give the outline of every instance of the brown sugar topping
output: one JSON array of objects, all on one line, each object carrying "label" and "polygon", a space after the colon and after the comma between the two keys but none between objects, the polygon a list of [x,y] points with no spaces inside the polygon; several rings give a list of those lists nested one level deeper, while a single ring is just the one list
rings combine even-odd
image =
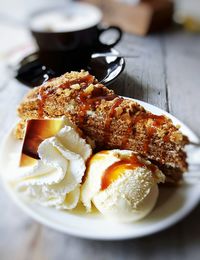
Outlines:
[{"label": "brown sugar topping", "polygon": [[[127,143],[129,138],[129,135],[132,135],[134,125],[135,125],[141,121],[142,122],[144,122],[144,120],[149,121],[147,120],[152,119],[153,121],[152,125],[146,128],[146,138],[143,143],[143,150],[146,152],[148,152],[150,143],[152,138],[156,133],[156,131],[157,127],[161,126],[165,123],[166,119],[165,116],[161,115],[161,116],[151,114],[147,112],[140,112],[133,117],[129,126],[127,130],[127,133],[122,141],[122,147],[125,148],[127,147]],[[165,139],[165,142],[169,141],[168,140],[167,136]]]},{"label": "brown sugar topping", "polygon": [[134,117],[133,122],[133,124],[135,124],[142,120],[142,121],[146,119],[146,120],[151,119],[153,120],[153,126],[157,127],[163,124],[166,120],[165,116],[161,115],[160,116],[151,114],[147,112],[142,112],[138,114]]},{"label": "brown sugar topping", "polygon": [[[46,89],[43,85],[39,90],[38,101],[39,99],[38,106],[38,114],[39,118],[43,118],[44,116],[44,109],[46,100],[51,93],[55,92],[55,89]],[[58,89],[66,89],[73,85],[78,84],[84,83],[84,86],[86,83],[86,85],[90,84],[94,81],[94,77],[90,75],[87,75],[83,77],[78,79],[71,80],[59,85]]]},{"label": "brown sugar topping", "polygon": [[170,134],[168,134],[163,137],[163,141],[166,143],[170,141]]},{"label": "brown sugar topping", "polygon": [[104,139],[105,139],[104,141],[106,144],[107,140],[108,138],[109,140],[110,130],[110,126],[113,116],[114,118],[115,113],[115,109],[122,103],[124,99],[122,98],[117,98],[114,103],[111,107],[111,108],[106,119],[105,124],[105,134]]},{"label": "brown sugar topping", "polygon": [[78,79],[79,78],[72,80],[68,81],[60,85],[59,88],[65,89],[70,87],[71,85],[85,83],[87,85],[93,83],[94,79],[94,77],[90,75],[85,75],[87,76],[82,77]]},{"label": "brown sugar topping", "polygon": [[38,105],[38,116],[39,118],[43,118],[44,110],[45,102],[49,94],[46,90],[45,92],[45,89],[41,87],[39,90],[39,94],[38,99],[39,100]]},{"label": "brown sugar topping", "polygon": [[[91,94],[85,93],[87,92],[81,91],[79,92],[76,98],[76,100],[79,104],[79,111],[80,109],[79,118],[80,122],[84,122],[83,121],[88,110],[91,110],[95,109],[96,105],[100,105],[99,104],[103,99],[108,101],[113,99],[117,97],[116,96],[115,94],[96,95],[98,94],[98,92],[94,90]],[[104,94],[103,92],[102,94]]]},{"label": "brown sugar topping", "polygon": [[160,116],[142,112],[142,113],[139,114],[135,116],[135,118],[133,120],[133,125],[141,121],[141,120],[144,121],[144,120],[148,121],[149,119],[153,120],[151,126],[147,127],[146,130],[146,139],[144,141],[143,148],[145,152],[148,152],[149,150],[149,146],[153,137],[156,133],[157,130],[156,129],[161,126],[166,122],[166,120],[165,116],[161,115]]}]

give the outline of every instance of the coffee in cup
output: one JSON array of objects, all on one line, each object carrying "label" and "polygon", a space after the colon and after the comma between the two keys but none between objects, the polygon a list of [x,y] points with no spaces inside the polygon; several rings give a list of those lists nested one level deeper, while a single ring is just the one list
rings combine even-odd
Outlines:
[{"label": "coffee in cup", "polygon": [[[30,25],[30,29],[36,41],[39,48],[39,53],[40,59],[44,64],[60,74],[70,70],[76,70],[83,69],[86,67],[90,60],[92,53],[108,50],[118,43],[123,33],[119,27],[111,26],[105,28],[101,28],[100,25],[102,17],[102,13],[98,8],[86,3],[72,3],[61,7],[53,7],[36,12],[31,16]],[[104,32],[110,30],[115,30],[117,33],[117,37],[114,42],[108,44],[100,42],[100,36]]]}]

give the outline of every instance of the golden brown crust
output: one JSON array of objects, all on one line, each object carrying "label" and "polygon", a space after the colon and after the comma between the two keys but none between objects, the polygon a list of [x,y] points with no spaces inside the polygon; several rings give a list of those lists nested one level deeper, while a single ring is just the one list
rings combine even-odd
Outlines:
[{"label": "golden brown crust", "polygon": [[115,95],[113,91],[98,83],[95,78],[84,71],[80,72],[67,73],[61,77],[52,80],[41,86],[30,91],[18,108],[18,113],[22,120],[17,129],[16,136],[20,139],[23,135],[23,126],[26,119],[43,117],[53,118],[65,115],[82,130],[84,134],[95,140],[96,144],[99,149],[111,149],[116,148],[133,150],[144,157],[154,161],[162,168],[166,168],[166,175],[170,175],[169,169],[176,169],[177,174],[173,173],[169,180],[176,182],[181,177],[182,173],[187,170],[186,155],[183,150],[184,145],[188,143],[188,139],[172,124],[171,120],[164,116],[157,116],[147,111],[137,103],[131,100],[122,98]]}]

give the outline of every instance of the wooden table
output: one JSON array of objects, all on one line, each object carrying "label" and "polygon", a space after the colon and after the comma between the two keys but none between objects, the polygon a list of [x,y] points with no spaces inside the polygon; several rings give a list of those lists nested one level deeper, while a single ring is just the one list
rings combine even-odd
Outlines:
[{"label": "wooden table", "polygon": [[[200,260],[200,207],[194,210],[192,214],[176,225],[163,232],[143,238],[128,241],[110,242],[103,242],[86,240],[62,234],[38,224],[18,209],[5,192],[0,183],[0,260],[9,260],[100,260],[148,259],[157,260],[163,259],[172,260]],[[131,35],[125,35],[123,39],[117,48],[124,54],[136,54],[139,58],[131,59],[127,59],[125,71],[112,86],[118,93],[127,96],[146,101],[163,109],[168,111],[187,124],[200,136],[200,36],[184,32],[180,30],[175,30],[161,35],[154,35],[146,38],[142,38]],[[14,81],[10,81],[7,85],[0,85],[0,136],[1,140],[13,124],[16,107],[27,90],[26,88],[15,84]]]}]

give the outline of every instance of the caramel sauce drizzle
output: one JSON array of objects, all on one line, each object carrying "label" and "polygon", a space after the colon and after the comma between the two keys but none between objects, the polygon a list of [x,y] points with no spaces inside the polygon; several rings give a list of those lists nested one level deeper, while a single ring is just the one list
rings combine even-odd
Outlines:
[{"label": "caramel sauce drizzle", "polygon": [[[127,131],[126,135],[122,141],[122,147],[124,148],[128,148],[128,144],[127,144],[129,137],[129,136],[133,130],[133,126],[141,121],[152,119],[153,121],[152,125],[147,128],[146,129],[146,135],[147,137],[145,141],[144,139],[143,145],[143,149],[146,154],[149,150],[149,146],[152,138],[156,133],[156,128],[160,126],[164,123],[166,122],[166,120],[165,116],[161,115],[160,116],[151,114],[147,112],[140,112],[140,113],[134,116],[130,125]],[[165,140],[167,141],[168,139],[166,138]]]},{"label": "caramel sauce drizzle", "polygon": [[82,91],[80,91],[76,99],[76,100],[79,104],[79,110],[80,110],[78,119],[80,123],[83,123],[88,110],[92,110],[95,109],[96,106],[100,104],[101,100],[104,100],[102,99],[109,101],[109,100],[113,100],[118,95],[112,94],[103,95],[95,96],[90,96]]},{"label": "caramel sauce drizzle", "polygon": [[115,109],[123,102],[123,98],[120,98],[116,99],[113,105],[112,105],[107,117],[106,121],[105,122],[105,130],[109,130],[110,128],[110,124],[112,120],[113,116],[114,118],[115,113]]},{"label": "caramel sauce drizzle", "polygon": [[91,157],[87,159],[86,164],[86,170],[81,182],[82,185],[85,182],[88,175],[88,173],[90,169],[90,165],[94,163],[96,162],[94,161],[103,160],[104,160],[106,155],[110,153],[109,152],[108,150],[104,150],[100,152],[99,152],[94,155],[91,155]]},{"label": "caramel sauce drizzle", "polygon": [[83,77],[82,78],[68,81],[60,85],[59,88],[65,89],[70,87],[71,85],[85,83],[87,85],[92,84],[94,81],[94,77],[91,75],[87,75]]},{"label": "caramel sauce drizzle", "polygon": [[136,155],[132,155],[132,156],[126,159],[121,159],[121,160],[114,163],[107,168],[104,173],[101,180],[101,190],[105,190],[109,185],[122,176],[125,170],[133,170],[139,167],[143,167],[146,165],[143,163],[138,159]]},{"label": "caramel sauce drizzle", "polygon": [[133,120],[134,125],[135,124],[142,120],[146,120],[151,119],[153,120],[153,126],[156,126],[154,127],[162,125],[166,120],[165,116],[161,115],[160,116],[148,113],[149,112],[141,112],[135,116]]},{"label": "caramel sauce drizzle", "polygon": [[130,135],[132,134],[133,130],[133,124],[132,121],[126,132],[126,134],[122,140],[122,141],[121,145],[122,149],[127,149],[128,148],[128,144],[127,143]]},{"label": "caramel sauce drizzle", "polygon": [[[93,110],[96,106],[100,104],[101,100],[104,99],[108,101],[112,100],[118,97],[112,106],[109,112],[105,122],[105,132],[104,143],[108,142],[110,134],[110,125],[113,118],[115,114],[115,109],[122,103],[123,99],[119,97],[115,94],[107,94],[101,93],[102,89],[97,89],[97,93],[93,93],[92,96],[88,96],[83,90],[85,88],[90,84],[94,83],[94,77],[90,75],[87,75],[79,79],[69,81],[62,84],[58,87],[64,89],[68,88],[74,84],[81,84],[81,92],[80,90],[75,100],[79,103],[79,109],[78,120],[80,124],[83,123],[86,116],[88,110]],[[167,120],[163,115],[159,116],[144,112],[140,112],[140,113],[134,116],[125,136],[122,142],[122,148],[128,148],[128,143],[129,135],[131,135],[133,130],[133,126],[142,120],[146,120],[150,119],[154,120],[152,126],[146,129],[147,138],[148,139],[144,140],[143,146],[144,152],[148,152],[150,143],[152,138],[156,132],[156,128],[163,124]],[[39,89],[38,108],[38,118],[44,118],[44,110],[46,101],[49,95],[53,93],[56,89],[49,90],[42,87]],[[163,139],[164,142],[169,142],[171,137],[167,134]]]},{"label": "caramel sauce drizzle", "polygon": [[145,167],[150,170],[153,174],[157,171],[157,167],[155,165],[151,164],[146,164],[140,161],[140,159],[138,159],[137,155],[133,155],[128,158],[124,159],[122,159],[114,163],[107,168],[104,173],[101,180],[101,190],[104,190],[111,184],[119,178],[122,177],[126,169],[127,170],[134,170],[139,167]]},{"label": "caramel sauce drizzle", "polygon": [[[50,90],[43,88],[45,87],[41,87],[39,88],[38,103],[38,116],[39,118],[43,118],[44,116],[44,109],[46,101],[46,100],[50,94],[51,94],[56,90],[54,89]],[[83,77],[82,78],[69,81],[62,84],[57,88],[65,89],[70,87],[71,85],[76,84],[86,83],[86,85],[93,83],[94,79],[94,77],[90,75],[87,75]]]},{"label": "caramel sauce drizzle", "polygon": [[39,90],[39,97],[38,102],[39,100],[38,105],[38,116],[39,118],[43,118],[44,114],[44,108],[46,100],[49,94],[48,90],[47,92],[42,86]]},{"label": "caramel sauce drizzle", "polygon": [[166,143],[170,142],[170,134],[169,133],[163,137],[163,141]]},{"label": "caramel sauce drizzle", "polygon": [[122,103],[124,99],[120,97],[118,97],[115,101],[113,105],[111,107],[106,119],[105,124],[105,130],[104,128],[105,134],[104,139],[104,143],[107,143],[109,140],[110,134],[111,134],[110,130],[110,126],[113,118],[115,114],[115,109]]},{"label": "caramel sauce drizzle", "polygon": [[133,121],[136,123],[140,121],[141,119],[145,120],[152,119],[153,121],[152,126],[149,126],[146,130],[147,139],[144,142],[144,151],[146,154],[149,150],[149,146],[151,142],[152,138],[156,133],[156,128],[162,125],[166,120],[166,118],[162,115],[160,115],[160,116],[147,113],[144,114],[146,115],[140,115],[136,116],[135,120]]}]

